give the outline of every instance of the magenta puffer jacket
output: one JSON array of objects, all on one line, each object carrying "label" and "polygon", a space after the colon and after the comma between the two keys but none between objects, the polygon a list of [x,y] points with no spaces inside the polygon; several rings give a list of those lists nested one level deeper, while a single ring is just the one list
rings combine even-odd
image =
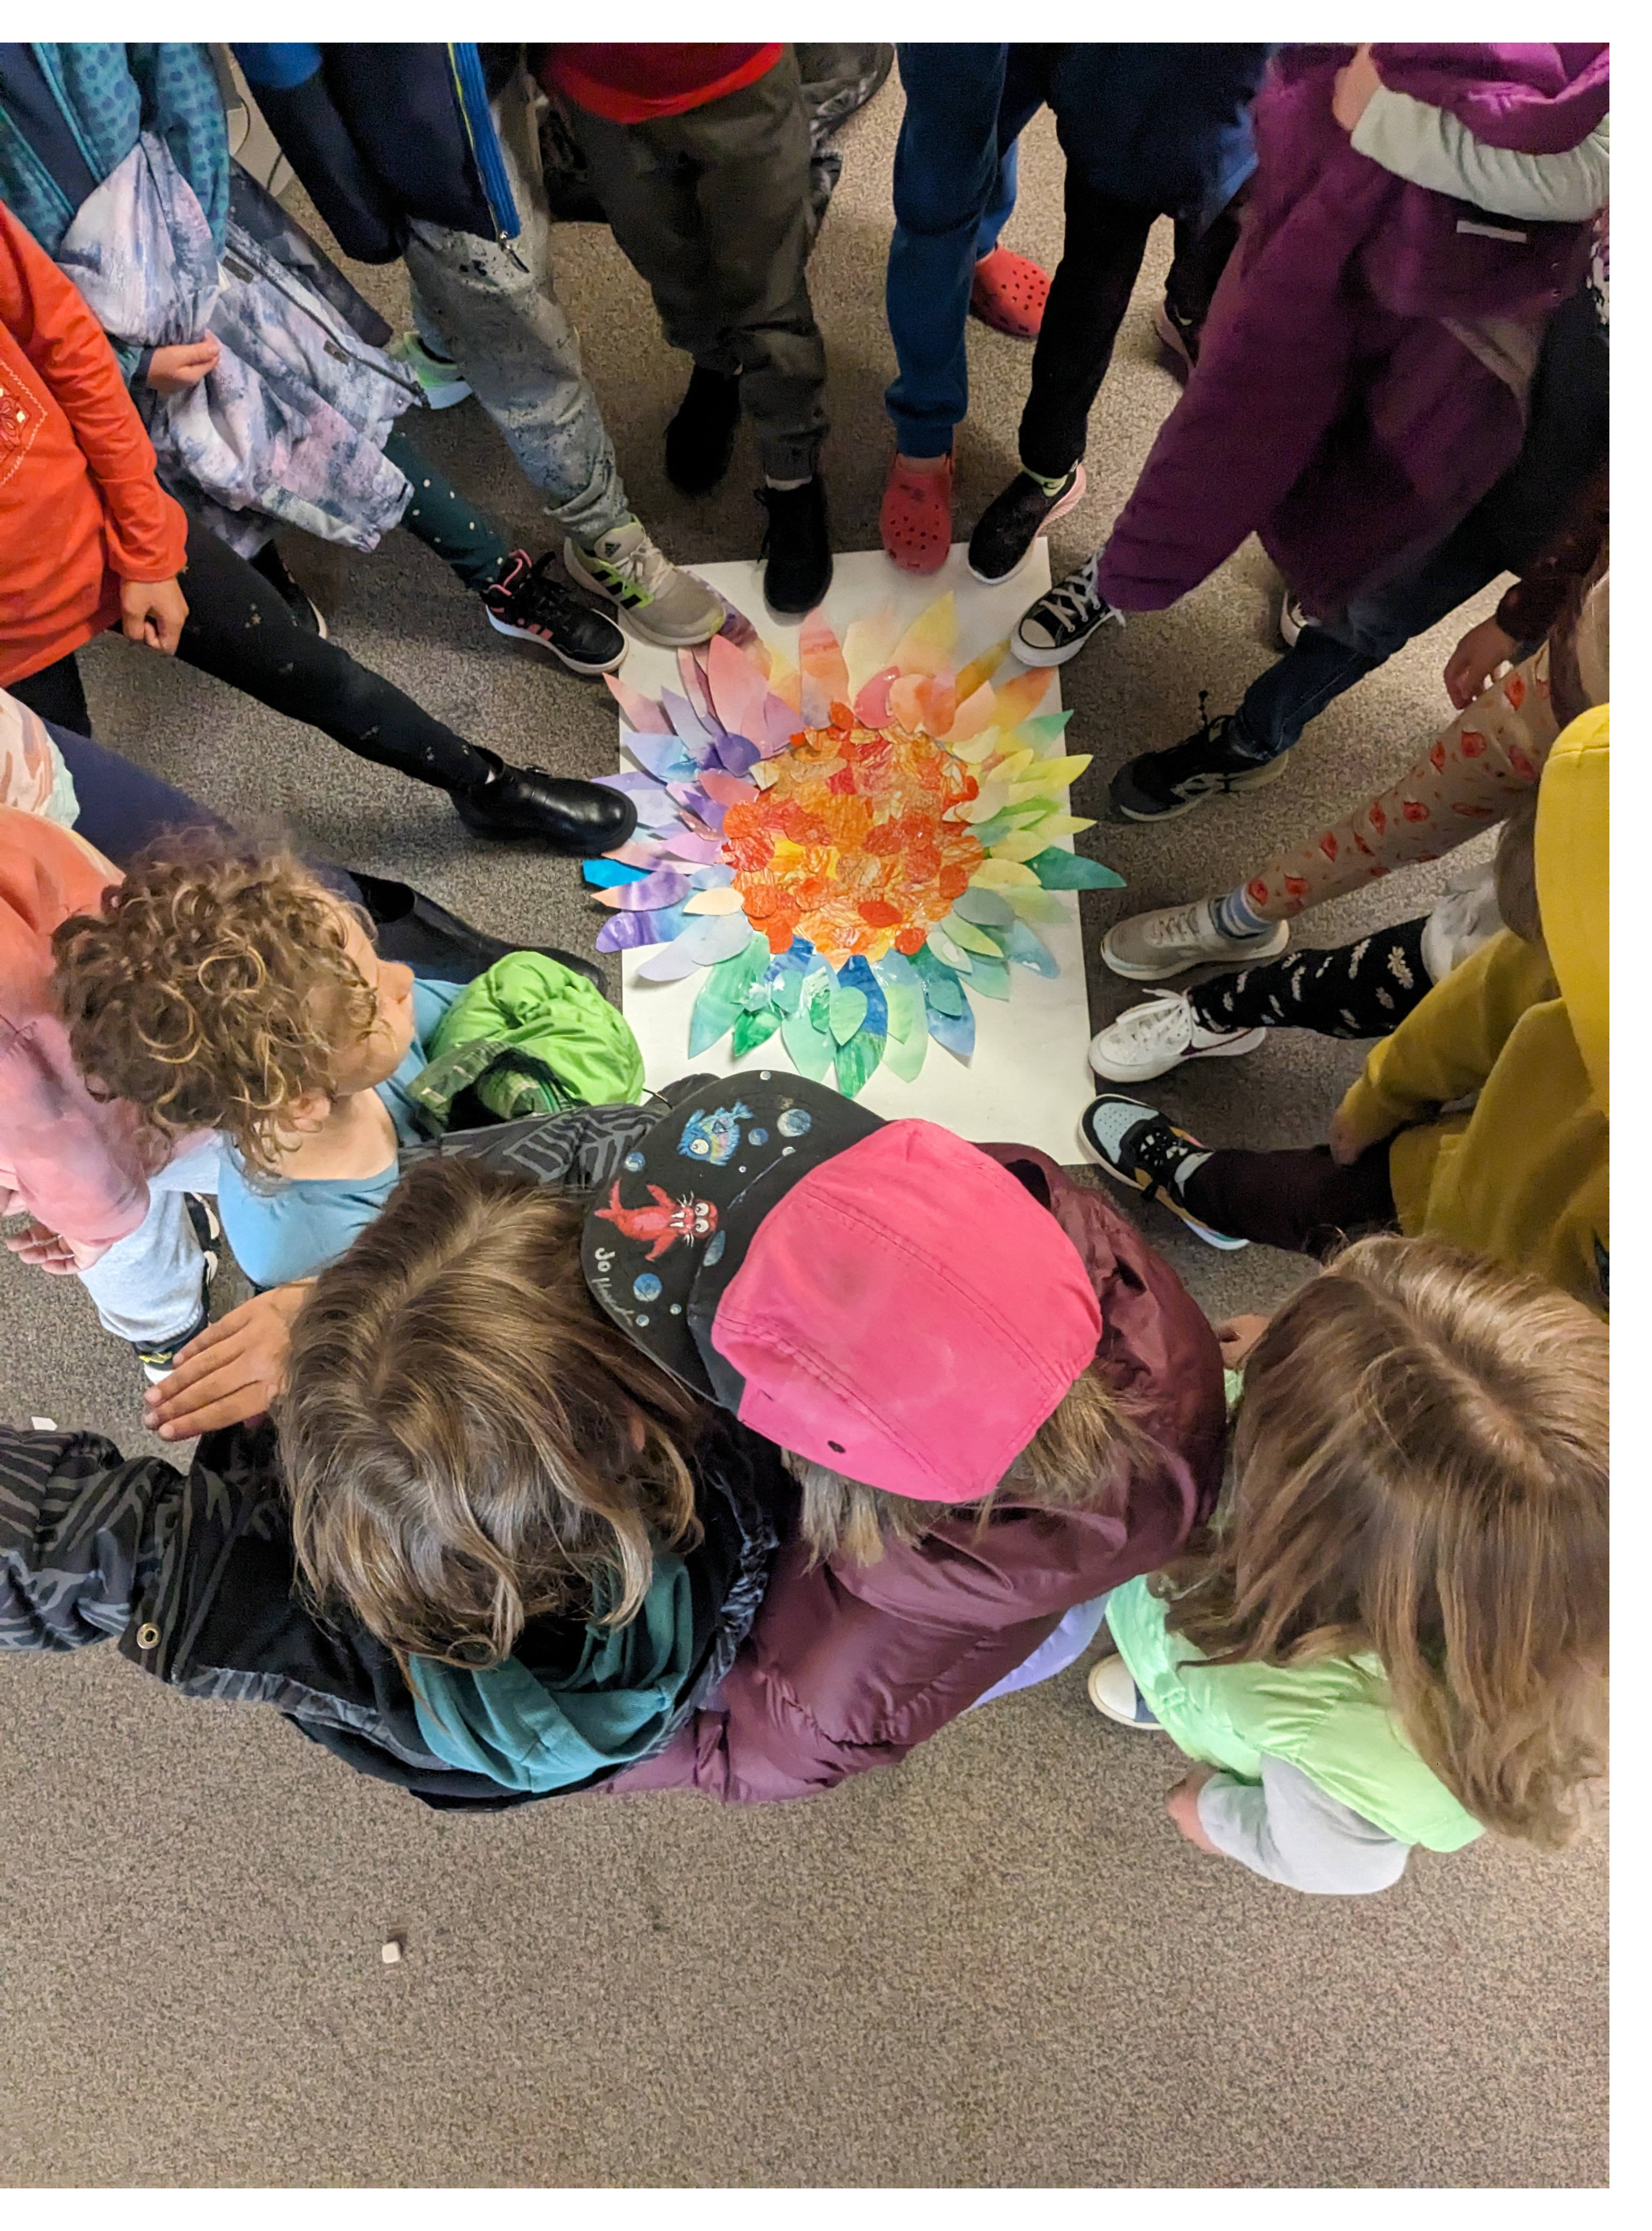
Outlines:
[{"label": "magenta puffer jacket", "polygon": [[1077,1514],[1009,1504],[997,1509],[983,1531],[970,1516],[948,1518],[916,1545],[894,1545],[871,1567],[834,1557],[811,1568],[807,1546],[795,1540],[782,1549],[755,1624],[722,1685],[717,1708],[700,1710],[666,1750],[615,1777],[610,1792],[695,1788],[732,1802],[806,1796],[867,1769],[896,1763],[1024,1661],[1072,1607],[1169,1560],[1215,1506],[1221,1474],[1225,1419],[1221,1355],[1208,1322],[1171,1269],[1103,1193],[1079,1185],[1033,1148],[987,1146],[1053,1212],[1080,1251],[1102,1306],[1103,1334],[1093,1368],[1123,1394],[1159,1450],[1159,1464],[1125,1482],[1112,1510]]},{"label": "magenta puffer jacket", "polygon": [[[1438,545],[1515,458],[1524,430],[1524,385],[1549,315],[1582,281],[1590,248],[1587,225],[1513,223],[1405,182],[1357,152],[1331,113],[1332,82],[1352,48],[1301,45],[1278,57],[1253,112],[1259,159],[1239,244],[1217,290],[1193,377],[1160,433],[1102,556],[1098,589],[1124,612],[1163,609],[1200,584],[1254,531],[1309,611],[1328,616]],[[1609,49],[1598,42],[1568,45],[1376,45],[1372,55],[1386,86],[1451,112],[1489,143],[1539,154],[1571,147],[1598,125],[1609,105]]]}]

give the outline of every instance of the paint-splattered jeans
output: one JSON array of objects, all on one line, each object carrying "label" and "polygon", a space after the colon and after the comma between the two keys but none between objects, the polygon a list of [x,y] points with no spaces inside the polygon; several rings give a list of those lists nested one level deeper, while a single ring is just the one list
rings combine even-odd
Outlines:
[{"label": "paint-splattered jeans", "polygon": [[425,341],[453,359],[507,442],[524,474],[545,495],[547,512],[575,540],[589,545],[630,515],[631,508],[595,395],[582,373],[578,334],[555,295],[548,249],[550,227],[528,83],[520,73],[494,103],[494,118],[523,230],[508,245],[415,219],[405,250],[416,325]]}]

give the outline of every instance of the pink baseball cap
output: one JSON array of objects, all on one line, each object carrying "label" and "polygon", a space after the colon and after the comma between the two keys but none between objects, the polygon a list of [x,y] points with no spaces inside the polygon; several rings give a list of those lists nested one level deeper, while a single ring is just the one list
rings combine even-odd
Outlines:
[{"label": "pink baseball cap", "polygon": [[1102,1325],[1099,1307],[1081,1258],[1056,1219],[1000,1164],[941,1126],[915,1118],[889,1122],[802,1173],[759,1222],[707,1322],[690,1304],[694,1336],[719,1399],[746,1424],[787,1449],[872,1487],[921,1501],[967,1502],[988,1495],[1093,1359]]}]

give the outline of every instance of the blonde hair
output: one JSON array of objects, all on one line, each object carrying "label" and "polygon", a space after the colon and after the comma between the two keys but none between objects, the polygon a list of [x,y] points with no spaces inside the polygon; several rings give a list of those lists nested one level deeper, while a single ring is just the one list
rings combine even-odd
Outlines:
[{"label": "blonde hair", "polygon": [[860,1566],[878,1562],[890,1542],[914,1543],[945,1520],[967,1516],[985,1529],[1001,1499],[1058,1510],[1118,1510],[1131,1473],[1159,1461],[1152,1442],[1132,1419],[1124,1403],[1092,1368],[1079,1378],[988,1497],[955,1506],[906,1498],[861,1484],[807,1459],[788,1454],[786,1461],[802,1488],[800,1525],[815,1562],[837,1554]]},{"label": "blonde hair", "polygon": [[638,1610],[651,1581],[653,1544],[678,1542],[696,1531],[693,1478],[686,1458],[704,1414],[696,1400],[603,1315],[587,1293],[580,1263],[583,1202],[458,1157],[416,1167],[340,1262],[324,1271],[294,1324],[287,1390],[277,1411],[298,1566],[319,1600],[345,1603],[392,1650],[476,1669],[509,1657],[527,1620],[554,1610],[622,1625]]},{"label": "blonde hair", "polygon": [[284,1116],[308,1092],[335,1095],[340,1056],[370,1034],[379,1016],[377,996],[346,949],[347,907],[281,844],[200,829],[167,834],[134,860],[122,882],[104,893],[99,914],[70,916],[55,931],[53,993],[78,1067],[95,1096],[131,1102],[159,1148],[198,1128],[225,1131],[253,1170],[272,1167]]},{"label": "blonde hair", "polygon": [[1582,1304],[1530,1276],[1472,1257],[1435,1239],[1379,1237],[1349,1246],[1279,1310],[1248,1360],[1231,1455],[1231,1491],[1215,1541],[1155,1578],[1171,1627],[1215,1663],[1291,1665],[1370,1651],[1382,1660],[1399,1722],[1422,1760],[1475,1818],[1506,1834],[1557,1847],[1577,1833],[1583,1786],[1604,1771],[1608,1652],[1608,1354],[1606,1329]]}]

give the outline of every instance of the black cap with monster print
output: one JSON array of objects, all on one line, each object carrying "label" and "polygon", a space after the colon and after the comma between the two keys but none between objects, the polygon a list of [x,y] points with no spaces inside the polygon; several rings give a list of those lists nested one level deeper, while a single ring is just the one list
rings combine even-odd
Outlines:
[{"label": "black cap with monster print", "polygon": [[586,1218],[581,1258],[588,1287],[606,1312],[686,1385],[714,1401],[728,1399],[709,1367],[709,1329],[722,1290],[739,1269],[751,1238],[765,1215],[803,1174],[880,1128],[884,1121],[830,1088],[784,1071],[764,1070],[721,1079],[709,1076],[671,1089],[673,1104],[627,1154],[606,1200],[595,1205]]}]

